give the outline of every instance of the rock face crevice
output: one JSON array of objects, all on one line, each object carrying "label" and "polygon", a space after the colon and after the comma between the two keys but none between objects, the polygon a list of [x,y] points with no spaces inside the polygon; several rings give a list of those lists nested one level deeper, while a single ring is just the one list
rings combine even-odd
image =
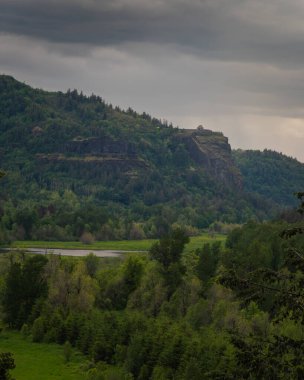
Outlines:
[{"label": "rock face crevice", "polygon": [[242,188],[241,174],[235,165],[232,155],[231,148],[227,138],[220,132],[214,132],[207,129],[199,128],[194,130],[194,129],[182,130],[177,134],[177,138],[184,144],[189,153],[192,160],[198,164],[203,166],[207,172],[214,176],[219,180],[226,184],[233,185],[240,189]]}]

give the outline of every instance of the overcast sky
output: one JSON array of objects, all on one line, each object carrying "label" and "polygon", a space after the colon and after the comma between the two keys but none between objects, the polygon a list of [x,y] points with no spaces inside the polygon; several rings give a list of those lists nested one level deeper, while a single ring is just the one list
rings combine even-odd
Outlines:
[{"label": "overcast sky", "polygon": [[138,112],[145,111],[156,117],[165,119],[182,128],[195,128],[200,124],[210,129],[221,131],[228,137],[233,148],[274,149],[304,161],[304,2],[297,0],[58,0],[0,0],[0,73],[11,74],[17,79],[36,87],[52,90],[64,90],[76,88],[89,94],[94,93],[100,95],[108,102],[126,108],[130,106]]}]

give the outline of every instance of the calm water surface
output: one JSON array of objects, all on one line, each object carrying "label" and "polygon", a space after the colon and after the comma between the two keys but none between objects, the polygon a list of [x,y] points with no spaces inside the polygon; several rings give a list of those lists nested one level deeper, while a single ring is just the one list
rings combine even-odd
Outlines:
[{"label": "calm water surface", "polygon": [[[80,257],[85,256],[91,253],[99,257],[118,257],[122,255],[123,253],[127,253],[127,251],[111,250],[98,250],[70,249],[55,249],[35,248],[28,248],[24,251],[31,253],[38,254],[52,254],[66,256],[73,256]],[[13,251],[19,249],[8,249]]]}]

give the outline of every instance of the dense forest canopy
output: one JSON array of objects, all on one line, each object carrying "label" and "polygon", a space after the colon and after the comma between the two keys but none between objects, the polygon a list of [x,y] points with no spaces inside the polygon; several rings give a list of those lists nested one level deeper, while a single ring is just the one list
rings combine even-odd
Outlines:
[{"label": "dense forest canopy", "polygon": [[294,193],[303,188],[303,180],[304,176],[303,165],[295,159],[274,151],[268,150],[261,151],[253,150],[249,151],[239,150],[234,150],[233,156],[238,167],[239,167],[243,177],[243,182],[245,190],[252,193],[256,193],[267,198],[272,198],[277,204],[286,205],[296,204]]},{"label": "dense forest canopy", "polygon": [[124,111],[107,103],[97,95],[86,96],[76,90],[69,90],[65,93],[33,89],[9,76],[1,75],[0,81],[0,167],[7,173],[0,188],[1,202],[0,207],[2,240],[12,239],[73,240],[83,237],[100,240],[156,237],[168,231],[169,225],[183,226],[192,234],[215,223],[242,223],[250,219],[265,220],[283,208],[293,206],[292,191],[286,191],[287,182],[292,183],[295,189],[304,188],[304,165],[281,155],[278,159],[276,153],[232,152],[227,138],[220,133],[207,130],[200,126],[195,130],[182,130],[145,114],[139,114],[131,109]]}]

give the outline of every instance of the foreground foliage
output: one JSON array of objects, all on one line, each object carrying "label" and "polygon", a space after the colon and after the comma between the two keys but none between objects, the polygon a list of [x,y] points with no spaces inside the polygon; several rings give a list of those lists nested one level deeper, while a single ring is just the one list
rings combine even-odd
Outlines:
[{"label": "foreground foliage", "polygon": [[[173,229],[151,247],[150,256],[139,254],[130,254],[112,266],[92,255],[82,259],[71,259],[50,255],[44,262],[38,256],[26,257],[21,255],[9,256],[3,267],[0,291],[4,316],[7,323],[18,328],[34,342],[57,343],[64,345],[65,361],[69,356],[70,347],[77,347],[92,363],[85,369],[89,380],[132,379],[178,379],[302,379],[304,365],[302,354],[304,336],[303,319],[303,238],[301,234],[303,223],[292,225],[283,222],[257,224],[252,222],[235,230],[228,236],[225,247],[217,240],[211,240],[195,250],[184,250],[189,238],[182,229]],[[26,292],[22,290],[28,276],[38,283],[42,292]],[[13,290],[18,296],[18,303],[9,302]],[[24,306],[30,308],[29,312],[23,313]],[[30,266],[33,270],[34,275],[26,269]],[[11,306],[18,317],[11,313]]]},{"label": "foreground foliage", "polygon": [[[233,338],[238,349],[237,356],[240,371],[246,379],[254,372],[261,378],[301,379],[304,375],[304,363],[302,357],[302,353],[304,346],[303,332],[304,318],[304,293],[303,289],[304,279],[304,241],[303,236],[297,236],[304,234],[304,226],[303,221],[300,225],[289,226],[281,231],[281,237],[290,241],[281,245],[281,249],[277,244],[273,253],[278,255],[278,260],[265,262],[263,266],[249,267],[246,262],[241,266],[237,268],[231,266],[221,277],[221,282],[235,290],[239,297],[246,302],[255,298],[261,308],[268,310],[276,327],[271,334],[267,334],[263,340],[259,340],[254,336],[241,337],[237,335]],[[299,193],[298,197],[301,201],[299,212],[304,213],[303,193]],[[234,244],[238,245],[237,238]],[[286,249],[281,250],[284,244]]]},{"label": "foreground foliage", "polygon": [[4,380],[8,380],[13,378],[10,376],[9,371],[15,368],[15,363],[12,354],[9,352],[1,352],[0,355],[0,379]]}]

